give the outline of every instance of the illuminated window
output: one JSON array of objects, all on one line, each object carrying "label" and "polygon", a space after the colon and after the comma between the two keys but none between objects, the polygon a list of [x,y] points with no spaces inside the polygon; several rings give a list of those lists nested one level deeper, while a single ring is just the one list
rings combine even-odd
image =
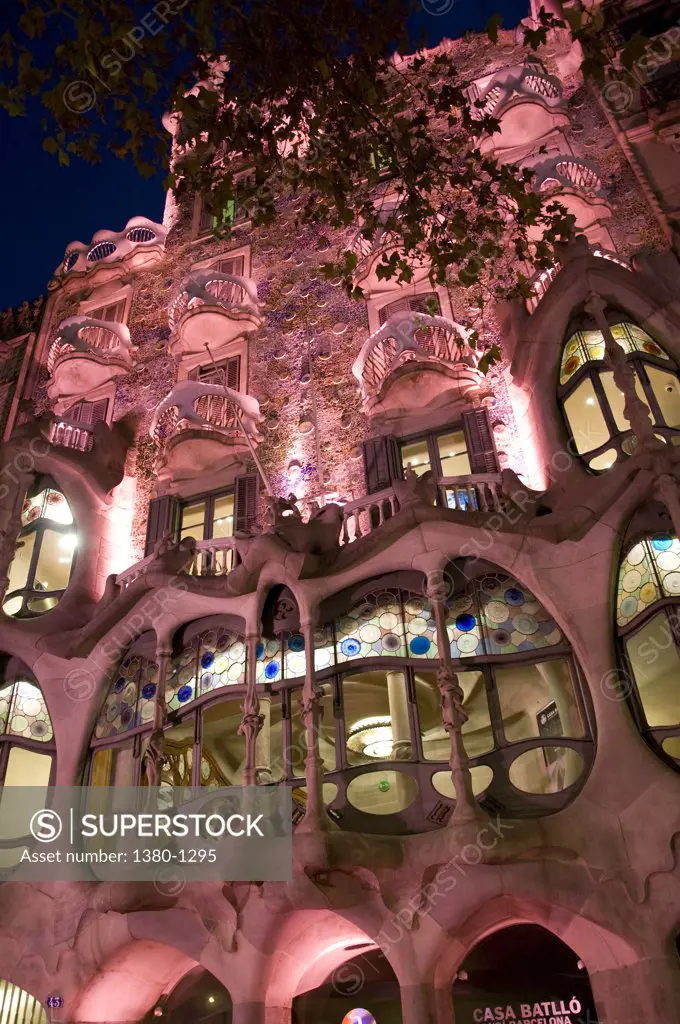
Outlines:
[{"label": "illuminated window", "polygon": [[624,547],[624,555],[620,564],[617,593],[617,624],[623,656],[631,686],[626,686],[640,730],[653,747],[680,769],[680,576],[680,543],[673,533],[651,533],[639,536],[634,535]]},{"label": "illuminated window", "polygon": [[3,607],[6,614],[16,617],[29,617],[43,614],[57,605],[68,585],[75,559],[78,539],[72,514],[64,495],[48,477],[41,477],[29,490],[23,505],[15,555],[9,570],[9,582]]},{"label": "illuminated window", "polygon": [[[624,396],[614,382],[614,374],[605,361],[605,346],[602,334],[598,329],[580,329],[571,334],[564,346],[560,368],[559,395],[564,414],[575,448],[592,470],[604,471],[631,453],[635,440],[624,412]],[[680,384],[676,367],[662,347],[637,325],[620,319],[610,327],[614,338],[623,349],[634,372],[636,392],[641,401],[647,406],[658,437],[669,443],[677,443],[680,438]]]}]

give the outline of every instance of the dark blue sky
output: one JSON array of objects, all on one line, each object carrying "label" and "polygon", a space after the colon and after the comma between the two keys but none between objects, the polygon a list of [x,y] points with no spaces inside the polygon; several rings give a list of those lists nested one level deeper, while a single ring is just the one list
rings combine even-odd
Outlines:
[{"label": "dark blue sky", "polygon": [[[48,281],[63,257],[66,246],[75,239],[87,243],[95,232],[102,229],[121,230],[130,217],[140,215],[159,221],[163,210],[163,171],[150,179],[140,178],[129,161],[105,155],[102,163],[93,166],[75,158],[70,167],[60,167],[56,158],[43,151],[39,107],[34,116],[11,118],[0,110],[0,156],[3,178],[0,194],[0,222],[3,226],[6,258],[0,276],[0,310],[45,293]],[[529,12],[529,0],[455,0],[446,14],[427,13],[449,8],[452,0],[423,0],[423,11],[416,20],[415,34],[425,31],[431,46],[445,36],[455,38],[467,29],[481,29],[494,12],[502,13],[506,27],[512,26]]]}]

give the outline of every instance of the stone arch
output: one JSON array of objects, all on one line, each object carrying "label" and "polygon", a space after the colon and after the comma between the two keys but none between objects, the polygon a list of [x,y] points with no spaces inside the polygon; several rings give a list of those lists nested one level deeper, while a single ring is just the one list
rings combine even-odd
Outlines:
[{"label": "stone arch", "polygon": [[361,911],[363,920],[361,925],[333,911],[299,911],[285,921],[277,940],[277,951],[273,954],[266,990],[266,1005],[273,1018],[277,1010],[285,1020],[295,998],[315,989],[336,971],[339,986],[345,985],[350,995],[359,999],[354,1005],[361,1006],[359,987],[353,987],[358,975],[351,973],[340,976],[340,969],[355,956],[378,950],[378,943],[369,932],[379,932],[379,921],[369,922],[373,916],[365,905]]},{"label": "stone arch", "polygon": [[583,962],[589,973],[629,967],[639,962],[640,956],[631,941],[626,937],[618,935],[606,926],[560,905],[543,903],[523,897],[504,895],[493,898],[474,910],[455,928],[455,936],[449,939],[433,962],[432,969],[435,986],[439,990],[450,986],[468,954],[484,939],[498,931],[514,925],[538,925],[564,942]]},{"label": "stone arch", "polygon": [[137,940],[126,945],[103,964],[98,972],[85,986],[76,1000],[72,1019],[83,1024],[140,1021],[153,1006],[173,989],[187,973],[198,966],[197,961],[180,949],[153,940]]}]

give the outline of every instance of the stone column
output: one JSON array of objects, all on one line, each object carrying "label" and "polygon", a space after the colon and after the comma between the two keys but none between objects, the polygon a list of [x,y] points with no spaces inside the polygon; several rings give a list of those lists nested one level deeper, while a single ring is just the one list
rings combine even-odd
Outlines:
[{"label": "stone column", "polygon": [[680,968],[675,950],[666,955],[661,955],[642,960],[635,964],[615,969],[589,973],[599,1024],[647,1024],[671,1022],[680,1020]]},{"label": "stone column", "polygon": [[451,825],[474,823],[484,821],[486,817],[474,797],[468,759],[462,739],[462,727],[468,716],[462,707],[463,693],[453,668],[446,622],[446,608],[441,600],[432,599],[432,606],[437,629],[438,646],[442,665],[438,673],[438,682],[441,698],[444,728],[449,733],[451,745],[450,764],[453,784],[456,795],[456,803],[451,819]]},{"label": "stone column", "polygon": [[255,635],[249,635],[246,639],[246,692],[243,705],[243,716],[238,730],[239,734],[245,736],[245,750],[242,786],[252,786],[257,784],[257,741],[258,735],[263,726],[264,719],[260,712],[260,704],[256,687],[256,654],[259,637]]},{"label": "stone column", "polygon": [[408,707],[405,680],[402,671],[387,670],[387,684],[392,736],[393,740],[393,760],[409,760],[412,751]]},{"label": "stone column", "polygon": [[232,1024],[265,1024],[265,1010],[264,1003],[260,1002],[250,1002],[246,1003],[233,1003],[230,1020]]},{"label": "stone column", "polygon": [[268,784],[273,781],[271,769],[271,697],[264,696],[258,701],[261,723],[261,727],[256,736],[255,749],[255,779],[257,784]]},{"label": "stone column", "polygon": [[307,803],[304,817],[297,828],[297,832],[307,832],[332,828],[332,823],[326,811],[323,799],[323,763],[319,751],[319,729],[321,718],[321,711],[319,703],[321,692],[316,683],[314,663],[314,625],[310,621],[300,625],[304,637],[306,658],[305,680],[300,701],[300,716],[305,732],[307,754],[305,760],[305,775],[307,794]]},{"label": "stone column", "polygon": [[428,983],[400,985],[402,1024],[437,1024],[438,1020],[435,993],[432,985]]},{"label": "stone column", "polygon": [[157,679],[153,713],[153,726],[142,761],[142,776],[148,787],[148,792],[146,797],[147,811],[156,805],[165,759],[164,727],[167,720],[167,709],[165,693],[172,654],[172,636],[165,633],[157,634],[155,655],[157,667]]}]

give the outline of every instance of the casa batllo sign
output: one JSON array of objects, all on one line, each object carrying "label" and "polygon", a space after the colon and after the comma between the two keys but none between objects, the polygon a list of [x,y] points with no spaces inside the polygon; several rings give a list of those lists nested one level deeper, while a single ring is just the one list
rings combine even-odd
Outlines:
[{"label": "casa batllo sign", "polygon": [[582,1005],[578,998],[574,997],[570,1001],[558,1000],[535,1001],[531,1002],[507,1004],[503,1006],[478,1006],[473,1009],[471,1018],[474,1024],[484,1024],[504,1022],[524,1022],[524,1024],[581,1024]]}]

